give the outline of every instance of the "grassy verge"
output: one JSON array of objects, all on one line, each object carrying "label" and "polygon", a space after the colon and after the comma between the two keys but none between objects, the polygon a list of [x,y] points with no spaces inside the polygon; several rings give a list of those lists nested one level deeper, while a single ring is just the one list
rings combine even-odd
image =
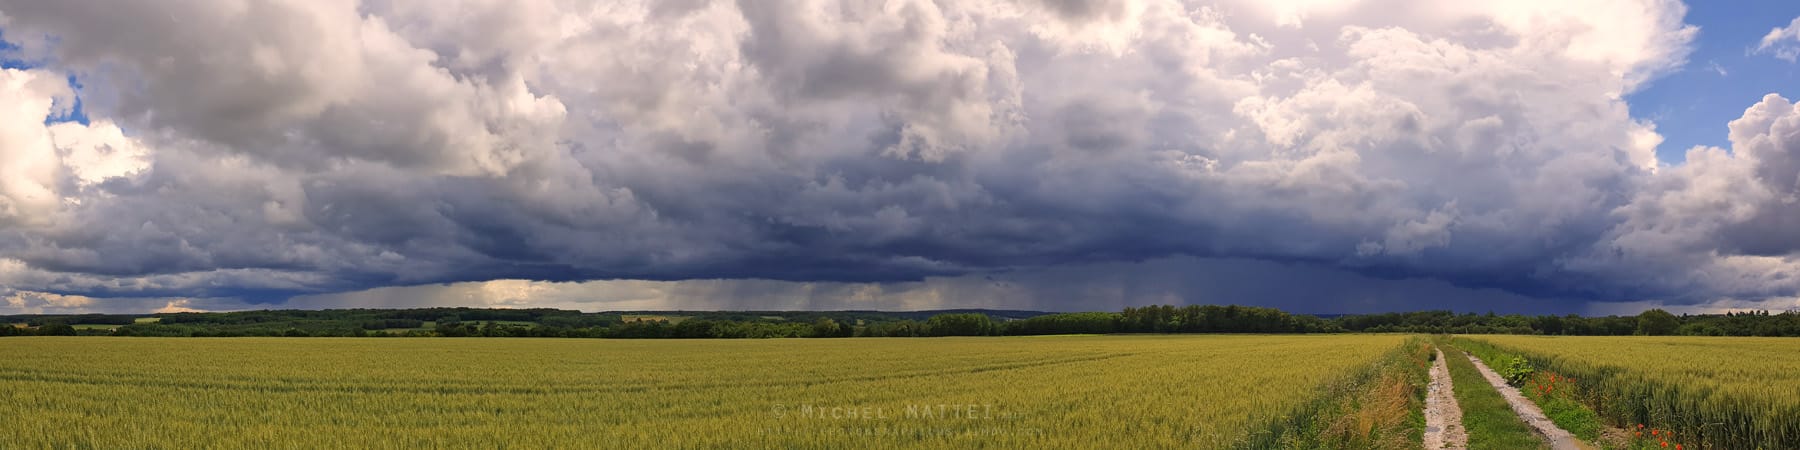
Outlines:
[{"label": "grassy verge", "polygon": [[1463,423],[1468,435],[1470,450],[1494,449],[1509,450],[1546,448],[1547,444],[1531,427],[1519,418],[1501,394],[1492,387],[1460,349],[1446,348],[1445,353],[1457,401],[1463,412]]},{"label": "grassy verge", "polygon": [[1432,347],[1422,339],[1413,339],[1384,355],[1371,365],[1323,388],[1314,400],[1265,425],[1264,432],[1255,434],[1236,447],[1256,449],[1368,449],[1415,448],[1421,445],[1424,423],[1422,407],[1429,378],[1429,361]]},{"label": "grassy verge", "polygon": [[[1540,405],[1561,405],[1572,402],[1581,407],[1603,431],[1610,425],[1618,427],[1602,444],[1610,448],[1653,449],[1736,448],[1751,449],[1800,448],[1800,426],[1791,418],[1800,416],[1800,408],[1780,400],[1794,391],[1787,387],[1769,388],[1759,397],[1724,391],[1706,383],[1707,378],[1697,376],[1692,383],[1677,383],[1648,376],[1639,371],[1684,370],[1680,361],[1659,366],[1653,360],[1640,367],[1627,368],[1545,353],[1524,351],[1471,338],[1456,338],[1456,345],[1502,354],[1521,355],[1538,370],[1558,377],[1556,392],[1546,400],[1538,400]],[[1576,425],[1562,425],[1564,420],[1551,415],[1560,425],[1574,433],[1586,418],[1575,419]],[[1592,345],[1570,338],[1567,345]]]},{"label": "grassy verge", "polygon": [[[1533,402],[1558,426],[1586,442],[1597,442],[1605,425],[1599,414],[1582,403],[1583,394],[1576,378],[1551,370],[1536,370],[1519,386],[1522,393]],[[1454,341],[1455,345],[1479,357],[1491,365],[1517,358],[1525,358],[1519,354],[1502,350],[1488,343],[1469,339],[1458,338]]]}]

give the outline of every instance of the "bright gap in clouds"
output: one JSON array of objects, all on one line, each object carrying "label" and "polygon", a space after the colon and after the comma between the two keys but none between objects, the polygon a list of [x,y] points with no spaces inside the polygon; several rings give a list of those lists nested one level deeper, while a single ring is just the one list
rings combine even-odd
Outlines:
[{"label": "bright gap in clouds", "polygon": [[426,1],[200,1],[154,5],[91,0],[0,0],[0,60],[19,61],[0,75],[0,311],[214,309],[452,304],[627,309],[954,308],[1105,310],[1145,303],[1242,303],[1326,314],[1444,307],[1477,312],[1587,312],[1655,304],[1686,308],[1790,302],[1800,290],[1800,214],[1788,204],[1800,194],[1800,112],[1785,95],[1795,70],[1781,49],[1761,50],[1767,31],[1800,15],[1790,3],[1758,3],[1755,14],[1665,0],[1259,2],[1115,1],[469,1],[452,8]]},{"label": "bright gap in clouds", "polygon": [[1800,98],[1800,68],[1793,61],[1780,58],[1776,48],[1760,49],[1762,40],[1773,28],[1790,26],[1793,19],[1800,16],[1800,2],[1781,0],[1750,0],[1729,2],[1694,2],[1689,4],[1685,21],[1702,29],[1685,66],[1662,77],[1642,90],[1627,96],[1634,117],[1654,122],[1664,139],[1656,154],[1664,163],[1677,164],[1685,161],[1687,151],[1696,146],[1729,148],[1726,123],[1742,115],[1747,105],[1770,93],[1778,93],[1790,99]]}]

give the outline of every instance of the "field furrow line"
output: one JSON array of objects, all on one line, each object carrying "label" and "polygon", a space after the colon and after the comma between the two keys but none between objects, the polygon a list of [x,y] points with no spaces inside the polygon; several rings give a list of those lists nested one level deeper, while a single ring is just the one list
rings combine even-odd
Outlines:
[{"label": "field furrow line", "polygon": [[469,385],[460,383],[436,386],[389,384],[328,382],[297,382],[290,380],[269,380],[265,382],[246,380],[175,380],[159,377],[129,376],[97,376],[89,374],[20,370],[0,368],[0,381],[40,382],[100,386],[128,386],[264,392],[330,392],[360,394],[519,394],[532,395],[633,393],[666,390],[678,391],[704,389],[758,387],[763,388],[873,382],[942,376],[956,376],[1001,371],[1039,368],[1078,363],[1102,361],[1139,355],[1135,353],[1112,354],[997,364],[968,368],[903,372],[877,375],[863,375],[822,379],[758,380],[739,380],[712,382],[634,385]]}]

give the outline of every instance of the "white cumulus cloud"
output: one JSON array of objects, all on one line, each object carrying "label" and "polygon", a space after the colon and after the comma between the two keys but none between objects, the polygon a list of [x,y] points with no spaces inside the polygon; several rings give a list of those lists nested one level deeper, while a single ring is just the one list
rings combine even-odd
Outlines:
[{"label": "white cumulus cloud", "polygon": [[1755,52],[1772,54],[1778,58],[1793,62],[1800,58],[1800,16],[1784,27],[1775,27],[1761,38]]}]

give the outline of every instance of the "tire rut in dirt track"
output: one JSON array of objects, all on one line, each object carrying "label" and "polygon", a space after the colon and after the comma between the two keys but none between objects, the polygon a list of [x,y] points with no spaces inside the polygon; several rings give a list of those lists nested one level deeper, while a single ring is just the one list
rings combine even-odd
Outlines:
[{"label": "tire rut in dirt track", "polygon": [[1533,403],[1519,391],[1505,382],[1504,378],[1490,368],[1479,358],[1472,354],[1466,355],[1483,376],[1508,402],[1519,417],[1538,431],[1540,435],[1547,439],[1554,450],[1581,450],[1580,440],[1567,431],[1562,429],[1552,421]]},{"label": "tire rut in dirt track", "polygon": [[1462,422],[1462,411],[1454,395],[1454,390],[1444,354],[1441,350],[1436,350],[1436,359],[1430,370],[1431,379],[1424,411],[1426,426],[1423,437],[1424,447],[1429,450],[1447,449],[1456,450],[1466,449],[1468,437]]}]

